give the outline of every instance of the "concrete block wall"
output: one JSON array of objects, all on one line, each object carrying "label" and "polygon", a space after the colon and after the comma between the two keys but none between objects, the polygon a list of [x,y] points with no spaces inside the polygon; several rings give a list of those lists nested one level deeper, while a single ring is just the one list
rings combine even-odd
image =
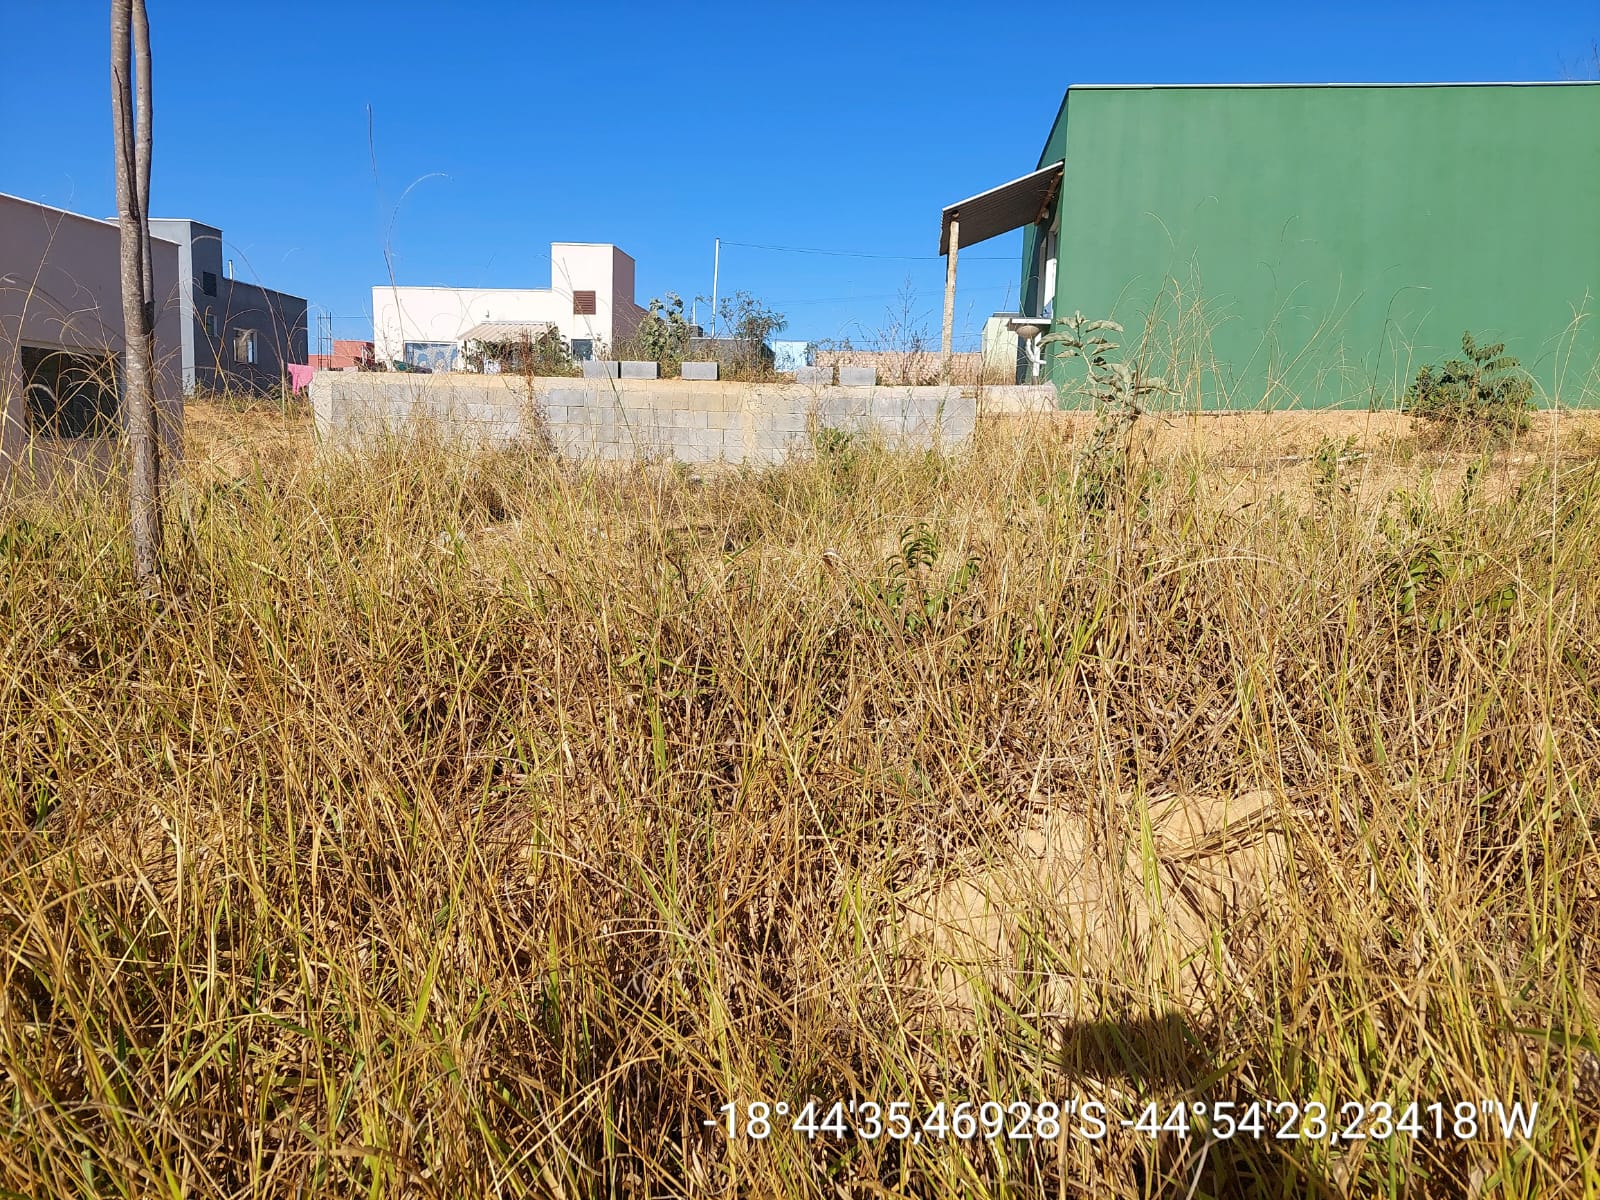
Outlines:
[{"label": "concrete block wall", "polygon": [[1040,414],[1056,411],[1062,407],[1062,397],[1053,384],[991,385],[983,387],[978,402],[979,412],[987,414]]},{"label": "concrete block wall", "polygon": [[690,463],[727,462],[773,463],[808,449],[814,427],[878,433],[892,446],[959,445],[972,435],[978,403],[955,388],[925,387],[857,388],[669,380],[536,379],[531,388],[518,376],[319,372],[310,387],[317,430],[324,441],[343,441],[380,431],[402,431],[415,420],[435,423],[442,431],[476,441],[504,444],[532,436],[540,422],[559,453],[576,458],[621,459],[668,456]]}]

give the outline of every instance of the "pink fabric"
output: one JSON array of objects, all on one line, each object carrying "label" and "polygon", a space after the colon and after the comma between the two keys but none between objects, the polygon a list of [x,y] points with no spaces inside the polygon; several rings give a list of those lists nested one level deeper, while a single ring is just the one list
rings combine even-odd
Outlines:
[{"label": "pink fabric", "polygon": [[309,386],[316,369],[310,365],[289,363],[287,367],[293,392],[297,393]]}]

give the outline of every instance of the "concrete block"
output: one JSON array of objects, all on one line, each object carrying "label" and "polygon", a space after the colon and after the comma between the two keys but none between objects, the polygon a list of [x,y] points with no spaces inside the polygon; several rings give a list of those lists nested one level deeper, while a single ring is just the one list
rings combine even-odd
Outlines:
[{"label": "concrete block", "polygon": [[820,425],[837,428],[848,428],[860,425],[871,418],[873,411],[872,403],[862,398],[852,398],[835,395],[822,397],[816,408],[817,419]]},{"label": "concrete block", "polygon": [[755,432],[753,443],[755,450],[776,450],[785,451],[792,447],[805,444],[803,435],[770,429],[759,429]]},{"label": "concrete block", "polygon": [[796,369],[795,376],[797,384],[808,386],[831,386],[833,382],[833,369],[830,365],[819,367],[801,367]]},{"label": "concrete block", "polygon": [[620,378],[627,379],[653,380],[659,378],[659,364],[655,362],[629,361],[621,361],[620,366]]},{"label": "concrete block", "polygon": [[804,434],[808,428],[807,414],[798,410],[774,414],[764,423],[767,430],[775,434],[792,435]]},{"label": "concrete block", "polygon": [[540,394],[539,399],[551,409],[561,408],[582,407],[586,402],[587,392],[583,389],[572,387],[559,387],[549,389]]},{"label": "concrete block", "polygon": [[695,361],[689,361],[681,363],[681,378],[686,380],[705,381],[716,381],[719,377],[719,364],[714,361],[705,362]]},{"label": "concrete block", "polygon": [[890,395],[876,397],[870,406],[870,417],[875,422],[893,427],[899,426],[921,414],[921,408],[899,396]]},{"label": "concrete block", "polygon": [[583,377],[589,379],[616,379],[620,377],[620,362],[608,360],[586,360],[581,364]]},{"label": "concrete block", "polygon": [[847,366],[839,366],[839,385],[849,387],[871,387],[877,384],[877,369],[873,367]]},{"label": "concrete block", "polygon": [[696,461],[703,463],[714,463],[724,461],[725,455],[721,443],[707,445],[698,454]]}]

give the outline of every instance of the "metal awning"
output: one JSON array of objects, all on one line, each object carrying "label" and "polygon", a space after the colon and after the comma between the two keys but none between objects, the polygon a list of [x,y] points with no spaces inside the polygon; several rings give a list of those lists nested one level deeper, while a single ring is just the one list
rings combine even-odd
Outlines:
[{"label": "metal awning", "polygon": [[460,335],[460,342],[478,341],[493,344],[516,343],[523,338],[536,339],[554,327],[551,322],[537,321],[486,321],[474,326]]},{"label": "metal awning", "polygon": [[964,248],[1010,231],[1045,219],[1058,190],[1063,171],[1063,162],[1056,163],[944,208],[942,214],[939,254],[948,255],[952,220],[959,218],[959,248]]}]

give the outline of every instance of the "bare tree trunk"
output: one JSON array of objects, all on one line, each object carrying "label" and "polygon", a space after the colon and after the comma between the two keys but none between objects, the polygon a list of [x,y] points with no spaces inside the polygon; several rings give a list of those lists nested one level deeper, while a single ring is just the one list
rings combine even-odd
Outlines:
[{"label": "bare tree trunk", "polygon": [[[131,537],[135,576],[146,587],[159,584],[161,540],[158,481],[159,449],[156,432],[152,358],[154,305],[147,207],[149,184],[151,134],[148,24],[144,0],[111,0],[111,76],[114,118],[116,183],[121,237],[120,268],[124,323],[124,424],[129,448]],[[137,88],[140,104],[136,119],[133,45],[138,41]]]},{"label": "bare tree trunk", "polygon": [[[155,359],[154,329],[155,307],[153,253],[148,224],[150,213],[151,152],[153,143],[153,120],[150,41],[146,0],[134,0],[132,7],[132,31],[134,60],[136,193],[141,225],[143,284],[143,301],[146,313],[147,368],[152,380],[152,400],[154,393]],[[155,447],[152,468],[152,486],[158,498],[160,494],[161,437],[160,410],[151,402],[151,434]],[[159,503],[155,514],[159,523]]]}]

